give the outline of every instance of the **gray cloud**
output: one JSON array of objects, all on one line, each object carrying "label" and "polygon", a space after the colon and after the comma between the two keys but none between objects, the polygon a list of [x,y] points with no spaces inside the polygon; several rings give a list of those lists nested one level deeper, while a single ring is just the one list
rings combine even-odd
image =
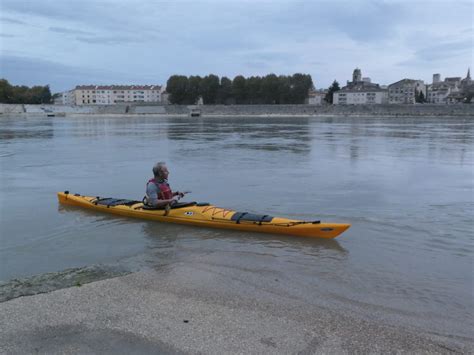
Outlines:
[{"label": "gray cloud", "polygon": [[[267,65],[282,64],[287,66],[299,61],[297,57],[294,54],[286,52],[280,52],[258,51],[260,52],[251,53],[245,56],[249,59],[253,59],[257,63],[264,63]],[[249,60],[250,64],[254,61]]]},{"label": "gray cloud", "polygon": [[73,29],[66,28],[62,27],[49,27],[49,31],[66,34],[79,35],[93,35],[93,33],[91,32]]},{"label": "gray cloud", "polygon": [[[195,2],[180,0],[163,2],[147,0],[69,0],[63,3],[52,0],[1,0],[4,19],[0,18],[3,33],[21,37],[22,41],[4,40],[4,53],[31,58],[31,65],[35,66],[33,58],[53,59],[62,62],[49,72],[61,87],[59,79],[62,73],[65,83],[72,83],[71,75],[82,68],[70,67],[68,63],[83,63],[84,67],[105,68],[118,71],[117,78],[129,78],[120,74],[125,68],[133,68],[134,78],[129,79],[146,78],[148,73],[163,80],[176,73],[205,75],[212,72],[222,76],[249,75],[264,75],[271,71],[277,74],[304,71],[314,75],[313,81],[327,87],[335,77],[340,81],[350,75],[354,66],[360,66],[366,73],[379,73],[379,82],[388,79],[394,82],[398,77],[423,75],[432,71],[459,71],[464,60],[472,62],[472,57],[464,47],[473,48],[465,39],[472,33],[472,2],[445,2],[424,0],[409,3],[404,0],[377,1],[373,0],[347,0],[308,2],[287,0],[250,2],[206,0]],[[20,71],[25,70],[24,62],[19,62],[16,73],[12,62],[10,74],[14,77],[25,77]],[[100,73],[94,72],[89,82],[97,82],[101,77]],[[49,70],[45,62],[40,60],[36,67]],[[30,35],[33,24],[37,29],[35,36]],[[84,82],[78,74],[74,84]],[[92,73],[84,69],[85,79]],[[22,28],[14,24],[31,24]],[[112,73],[107,79],[115,82]],[[29,72],[34,78],[41,74]]]},{"label": "gray cloud", "polygon": [[286,6],[280,6],[280,10],[272,16],[274,21],[277,25],[273,29],[279,36],[297,41],[312,39],[320,39],[328,35],[332,36],[342,33],[353,40],[365,43],[389,38],[396,34],[396,25],[406,17],[406,10],[398,4],[370,0],[362,3],[358,1],[340,1],[296,2]]},{"label": "gray cloud", "polygon": [[86,14],[92,14],[103,7],[96,2],[90,0],[61,2],[50,0],[42,0],[41,2],[25,0],[2,0],[2,7],[3,11],[16,12],[22,14],[27,14],[37,16],[42,16],[47,18],[68,19],[74,20],[77,15],[80,19]]},{"label": "gray cloud", "polygon": [[[60,2],[49,0],[44,0],[40,3],[29,0],[2,0],[3,9],[9,12],[40,17],[48,20],[72,23],[72,27],[54,26],[49,27],[47,31],[69,35],[75,35],[78,41],[90,44],[113,45],[124,43],[139,43],[162,38],[157,28],[161,27],[155,21],[142,21],[141,15],[145,6],[135,6],[129,3],[123,4],[109,0],[103,0],[99,2],[92,0],[87,0]],[[129,35],[130,30],[140,35]],[[83,28],[92,29],[92,31],[84,30]],[[82,29],[74,28],[81,25]]]},{"label": "gray cloud", "polygon": [[[117,30],[122,30],[125,23],[134,23],[140,24],[138,15],[140,11],[141,6],[135,6],[129,3],[125,4],[111,0],[103,0],[99,1],[91,0],[71,0],[67,1],[45,0],[40,1],[22,0],[2,0],[2,10],[8,12],[19,14],[23,16],[28,15],[42,17],[48,19],[62,21],[67,21],[73,23],[79,23],[90,28],[99,28]],[[145,27],[142,22],[141,30]]]},{"label": "gray cloud", "polygon": [[79,84],[118,84],[131,83],[142,84],[150,81],[138,74],[132,74],[92,68],[66,65],[42,59],[9,55],[2,55],[0,58],[0,76],[9,80],[12,85],[50,85],[54,91],[62,91],[70,89]]},{"label": "gray cloud", "polygon": [[341,2],[332,17],[328,14],[328,18],[332,18],[332,21],[338,25],[334,26],[340,31],[344,33],[350,38],[359,42],[387,40],[395,35],[397,26],[399,26],[406,15],[405,9],[394,3],[387,3],[375,1],[370,1],[362,6],[356,2],[346,3],[341,6]]},{"label": "gray cloud", "polygon": [[75,37],[78,41],[90,44],[105,45],[114,45],[130,43],[141,43],[146,41],[147,39],[140,37],[126,37],[118,35],[114,36],[99,36],[91,37],[93,36],[85,37]]},{"label": "gray cloud", "polygon": [[0,33],[0,37],[7,38],[12,38],[17,37],[16,35],[4,33]]},{"label": "gray cloud", "polygon": [[472,40],[468,39],[469,40],[464,40],[449,42],[439,43],[434,45],[428,46],[416,51],[415,54],[416,59],[423,61],[431,61],[442,60],[461,55],[465,54],[470,56],[472,61]]},{"label": "gray cloud", "polygon": [[252,69],[259,69],[263,70],[267,68],[268,68],[268,64],[266,62],[258,61],[249,61],[245,62],[245,64],[246,66]]},{"label": "gray cloud", "polygon": [[16,24],[25,25],[27,24],[23,21],[18,20],[16,19],[5,17],[0,17],[0,22],[1,22],[12,24]]}]

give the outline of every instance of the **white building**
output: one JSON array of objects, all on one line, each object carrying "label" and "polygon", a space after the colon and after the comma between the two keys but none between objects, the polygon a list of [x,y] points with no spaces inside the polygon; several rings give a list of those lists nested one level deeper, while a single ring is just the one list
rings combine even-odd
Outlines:
[{"label": "white building", "polygon": [[421,91],[426,99],[426,86],[422,80],[407,79],[403,79],[399,81],[389,85],[388,88],[388,99],[390,104],[414,104],[417,100],[417,96],[419,96]]},{"label": "white building", "polygon": [[333,97],[333,104],[338,105],[349,105],[372,104],[382,104],[387,103],[387,90],[380,87],[379,84],[372,83],[370,78],[366,77],[363,78],[360,68],[356,68],[353,72],[353,81],[347,81],[347,85],[338,91],[334,92]]},{"label": "white building", "polygon": [[307,103],[310,105],[322,105],[324,101],[325,96],[327,93],[327,91],[323,90],[314,91],[316,90],[310,90],[308,94],[308,96]]},{"label": "white building", "polygon": [[379,88],[364,89],[363,88],[359,89],[344,89],[334,92],[333,97],[333,105],[349,105],[372,104],[383,104],[387,103],[387,90]]},{"label": "white building", "polygon": [[74,90],[75,101],[76,105],[110,105],[124,103],[138,103],[142,102],[157,103],[162,103],[162,98],[163,88],[158,85],[146,85],[142,86],[136,85],[129,86],[117,85],[100,86],[92,85],[83,85],[81,86],[77,86]]},{"label": "white building", "polygon": [[70,90],[70,91],[63,92],[58,94],[58,96],[54,98],[54,104],[59,105],[75,105],[75,97],[74,90]]}]

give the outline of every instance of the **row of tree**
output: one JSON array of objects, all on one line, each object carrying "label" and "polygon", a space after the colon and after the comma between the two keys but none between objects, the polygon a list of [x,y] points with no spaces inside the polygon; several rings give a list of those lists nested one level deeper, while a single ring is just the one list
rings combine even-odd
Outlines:
[{"label": "row of tree", "polygon": [[226,77],[219,78],[218,76],[211,74],[206,77],[174,75],[168,79],[166,90],[170,95],[169,100],[171,104],[195,104],[201,97],[204,104],[303,104],[307,98],[308,92],[314,86],[310,75],[297,73],[291,76],[287,76],[271,74],[262,77],[258,76],[254,76],[247,78],[241,75],[237,76],[232,80]]},{"label": "row of tree", "polygon": [[9,83],[6,79],[0,79],[0,103],[21,104],[36,104],[51,103],[52,97],[49,86],[35,86],[31,87],[25,86],[14,86]]}]

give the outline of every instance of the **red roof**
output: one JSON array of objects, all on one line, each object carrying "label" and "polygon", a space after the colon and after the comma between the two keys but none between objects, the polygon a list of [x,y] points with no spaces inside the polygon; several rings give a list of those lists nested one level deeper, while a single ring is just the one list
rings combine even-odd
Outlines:
[{"label": "red roof", "polygon": [[158,85],[79,85],[74,89],[79,90],[160,90],[162,86]]}]

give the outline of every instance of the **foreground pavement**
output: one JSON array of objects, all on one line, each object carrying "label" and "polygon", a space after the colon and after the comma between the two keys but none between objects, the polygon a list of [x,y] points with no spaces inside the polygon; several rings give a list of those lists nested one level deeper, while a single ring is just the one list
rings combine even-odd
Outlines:
[{"label": "foreground pavement", "polygon": [[[269,288],[258,294],[249,293],[241,286],[243,280],[227,278],[222,278],[212,270],[193,270],[189,265],[181,264],[169,269],[143,271],[132,274],[48,293],[14,299],[0,304],[0,353],[63,353],[164,354],[285,353],[309,354],[314,353],[336,354],[355,353],[470,353],[474,351],[472,339],[447,337],[389,325],[377,321],[365,320],[340,312],[306,304],[289,294],[274,292]],[[213,284],[221,287],[208,287]]]}]

